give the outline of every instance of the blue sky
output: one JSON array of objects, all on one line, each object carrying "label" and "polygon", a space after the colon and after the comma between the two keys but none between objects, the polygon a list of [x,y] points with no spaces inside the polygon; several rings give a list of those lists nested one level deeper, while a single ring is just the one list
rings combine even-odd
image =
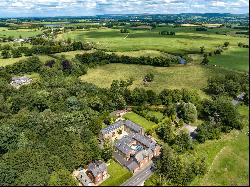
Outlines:
[{"label": "blue sky", "polygon": [[160,13],[164,14],[173,13],[207,13],[205,12],[214,13],[248,13],[249,4],[248,0],[0,0],[0,17],[9,17],[32,16],[84,16],[100,14],[117,14],[140,13]]}]

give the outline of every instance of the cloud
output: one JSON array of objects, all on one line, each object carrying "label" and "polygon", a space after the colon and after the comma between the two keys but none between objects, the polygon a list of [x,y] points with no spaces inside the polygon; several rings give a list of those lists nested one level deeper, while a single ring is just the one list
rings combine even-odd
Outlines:
[{"label": "cloud", "polygon": [[211,12],[216,12],[223,13],[221,12],[242,13],[248,13],[249,4],[248,0],[0,0],[0,17],[7,16],[72,16],[104,14],[115,14],[138,13],[160,13],[164,14],[169,13],[181,13],[186,12],[193,13],[202,12],[200,13]]}]

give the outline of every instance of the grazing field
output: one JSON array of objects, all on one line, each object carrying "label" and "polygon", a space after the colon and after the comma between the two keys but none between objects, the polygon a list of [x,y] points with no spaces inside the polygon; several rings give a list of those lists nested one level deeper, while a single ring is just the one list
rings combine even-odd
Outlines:
[{"label": "grazing field", "polygon": [[[28,57],[22,56],[24,57],[16,58],[0,59],[0,66],[1,66],[5,67],[3,66],[11,65],[20,61],[20,60],[24,60],[28,58],[30,57]],[[53,59],[52,57],[45,55],[38,55],[39,59],[43,62],[45,63],[48,59],[49,60]]]},{"label": "grazing field", "polygon": [[126,119],[133,121],[133,122],[138,124],[142,126],[145,130],[147,130],[151,128],[155,125],[156,125],[156,124],[150,121],[149,121],[143,117],[133,112],[132,112],[125,114],[123,117]]},{"label": "grazing field", "polygon": [[111,159],[110,164],[108,167],[108,173],[110,176],[110,178],[109,178],[100,185],[101,186],[118,186],[124,182],[129,178],[132,176],[132,172],[131,174],[127,169],[124,168],[118,163]]},{"label": "grazing field", "polygon": [[216,65],[226,68],[241,71],[249,71],[249,49],[236,47],[229,47],[229,49],[224,51],[222,54],[222,55],[217,56],[213,56],[208,59],[210,59],[210,63]]},{"label": "grazing field", "polygon": [[[159,92],[164,89],[179,89],[184,88],[196,90],[202,95],[200,96],[205,96],[203,92],[200,90],[206,87],[208,78],[220,74],[222,74],[227,71],[220,68],[212,67],[206,67],[198,65],[193,66],[189,65],[182,65],[174,67],[157,67],[136,65],[116,64],[107,64],[109,65],[100,66],[93,69],[89,69],[86,75],[81,76],[81,80],[92,83],[100,87],[105,88],[110,87],[113,80],[123,80],[131,78],[134,79],[133,86],[132,84],[131,89],[138,87],[142,87],[146,89],[151,89],[157,92]],[[146,87],[143,84],[143,79],[146,74],[152,72],[155,76],[154,81]]]},{"label": "grazing field", "polygon": [[[75,40],[84,41],[90,41],[95,43],[97,48],[102,49],[119,52],[139,50],[158,50],[170,53],[181,54],[198,53],[201,46],[205,46],[207,51],[213,51],[216,46],[221,45],[226,41],[229,41],[231,44],[236,46],[238,42],[248,43],[248,38],[236,37],[216,34],[213,32],[217,29],[210,29],[213,31],[203,32],[196,32],[195,28],[185,27],[174,28],[172,27],[160,27],[156,29],[151,31],[131,31],[127,38],[127,33],[120,33],[120,30],[114,29],[99,29],[88,31],[80,30],[82,31],[71,31],[65,34],[59,35],[57,39],[65,39],[70,38]],[[163,36],[159,35],[159,31],[166,30],[170,31],[172,30],[176,32],[176,36]]]},{"label": "grazing field", "polygon": [[85,51],[82,50],[74,51],[65,52],[53,54],[52,56],[58,57],[61,56],[65,56],[65,58],[69,59],[73,59],[77,53],[78,54],[89,53],[96,51],[94,49],[93,50]]},{"label": "grazing field", "polygon": [[13,36],[15,38],[19,38],[21,36],[23,38],[35,36],[42,33],[40,30],[34,29],[24,29],[12,30],[8,30],[8,28],[2,27],[0,27],[0,37],[6,37]]},{"label": "grazing field", "polygon": [[138,51],[121,52],[116,52],[114,53],[120,56],[125,55],[123,56],[128,56],[137,57],[144,56],[148,57],[146,56],[154,57],[165,56],[168,54],[155,50],[140,50]]},{"label": "grazing field", "polygon": [[208,170],[204,177],[198,177],[190,184],[193,185],[204,186],[208,185],[217,186],[231,186],[242,185],[249,186],[249,136],[246,134],[249,130],[248,124],[249,122],[249,113],[248,115],[249,108],[245,106],[240,106],[238,109],[243,117],[245,125],[244,131],[238,131],[234,130],[230,133],[222,136],[221,139],[217,140],[208,141],[203,144],[198,145],[196,149],[196,153],[204,155],[207,159]]}]

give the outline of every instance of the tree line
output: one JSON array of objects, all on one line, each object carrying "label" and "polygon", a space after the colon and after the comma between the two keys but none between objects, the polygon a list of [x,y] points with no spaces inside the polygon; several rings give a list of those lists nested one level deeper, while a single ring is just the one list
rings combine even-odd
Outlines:
[{"label": "tree line", "polygon": [[108,54],[104,52],[100,51],[96,51],[98,52],[91,53],[79,54],[75,55],[75,59],[84,64],[87,64],[91,66],[107,64],[112,63],[134,64],[148,65],[164,67],[168,67],[172,64],[177,64],[179,63],[179,59],[176,57],[153,57],[155,58],[140,56],[142,57],[137,57],[123,56],[125,55],[120,56],[113,53],[112,54]]}]

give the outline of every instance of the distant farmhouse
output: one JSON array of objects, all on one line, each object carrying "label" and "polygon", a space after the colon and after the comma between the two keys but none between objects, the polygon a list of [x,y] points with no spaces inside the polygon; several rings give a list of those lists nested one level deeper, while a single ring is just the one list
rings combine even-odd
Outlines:
[{"label": "distant farmhouse", "polygon": [[159,156],[161,148],[153,139],[145,135],[144,130],[142,127],[128,120],[121,120],[101,130],[100,138],[103,140],[108,139],[114,141],[114,146],[115,150],[113,154],[115,158],[120,164],[124,166],[133,173],[137,172],[137,171],[145,166],[151,162],[153,158]]},{"label": "distant farmhouse", "polygon": [[13,77],[11,83],[10,84],[16,88],[18,88],[23,85],[30,84],[32,81],[33,80],[27,77]]},{"label": "distant farmhouse", "polygon": [[107,164],[102,161],[98,160],[98,161],[93,162],[88,165],[87,169],[79,169],[75,174],[76,178],[80,181],[81,185],[86,186],[95,186],[100,184],[109,177],[109,176],[107,172]]}]

